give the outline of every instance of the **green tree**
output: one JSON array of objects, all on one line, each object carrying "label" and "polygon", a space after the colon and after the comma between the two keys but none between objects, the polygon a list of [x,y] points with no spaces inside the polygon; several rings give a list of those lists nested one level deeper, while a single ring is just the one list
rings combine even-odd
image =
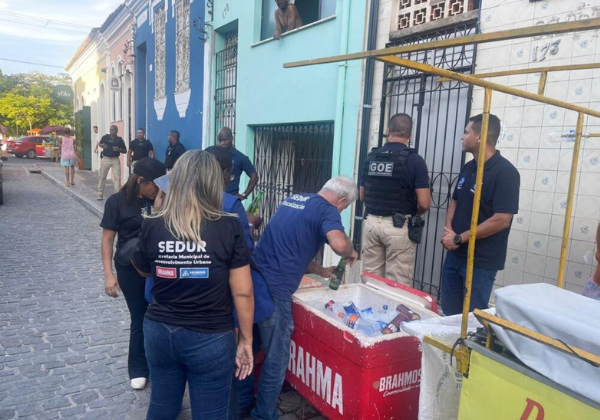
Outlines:
[{"label": "green tree", "polygon": [[0,70],[0,124],[7,126],[9,135],[21,135],[29,129],[36,128],[42,128],[48,125],[73,125],[74,121],[72,104],[59,104],[51,98],[53,88],[57,85],[71,85],[71,78],[66,74],[61,74],[54,76],[45,75],[38,72],[21,73],[13,75],[3,75]]}]

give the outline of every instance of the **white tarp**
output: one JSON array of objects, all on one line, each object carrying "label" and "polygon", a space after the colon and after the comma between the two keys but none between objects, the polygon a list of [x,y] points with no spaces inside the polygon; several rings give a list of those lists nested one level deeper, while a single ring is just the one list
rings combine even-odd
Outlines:
[{"label": "white tarp", "polygon": [[[600,302],[571,292],[549,284],[540,283],[508,286],[495,290],[496,313],[499,317],[563,342],[568,345],[600,356]],[[515,333],[507,331],[500,327],[492,325],[494,332],[506,347],[520,360],[529,367],[559,384],[600,404],[600,367],[595,367],[587,362]]]}]

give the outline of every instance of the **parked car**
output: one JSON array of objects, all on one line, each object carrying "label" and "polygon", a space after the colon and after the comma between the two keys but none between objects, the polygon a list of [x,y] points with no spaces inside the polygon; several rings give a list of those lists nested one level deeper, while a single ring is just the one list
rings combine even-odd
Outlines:
[{"label": "parked car", "polygon": [[48,141],[49,137],[47,136],[23,136],[14,140],[9,140],[7,146],[7,152],[12,154],[19,158],[25,156],[30,159],[34,159],[36,156],[36,145],[40,144],[44,141]]}]

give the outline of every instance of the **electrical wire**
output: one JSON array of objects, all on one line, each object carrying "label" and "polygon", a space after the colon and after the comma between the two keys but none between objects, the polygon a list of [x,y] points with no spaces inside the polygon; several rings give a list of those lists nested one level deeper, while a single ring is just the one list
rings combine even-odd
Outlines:
[{"label": "electrical wire", "polygon": [[74,23],[38,17],[36,16],[18,13],[5,11],[0,11],[0,15],[7,15],[15,17],[28,19],[33,20],[37,20],[49,23],[53,23],[58,24],[69,26],[80,27],[90,29],[94,28],[92,26]]},{"label": "electrical wire", "polygon": [[74,33],[86,34],[90,33],[85,31],[77,30],[60,28],[44,25],[38,25],[31,23],[4,18],[3,17],[2,22],[10,22],[25,25],[43,28],[51,30],[56,30]]},{"label": "electrical wire", "polygon": [[47,64],[37,63],[25,61],[10,59],[0,57],[0,60],[6,61],[19,63],[36,65],[41,66],[57,68],[64,69],[64,66],[59,66]]}]

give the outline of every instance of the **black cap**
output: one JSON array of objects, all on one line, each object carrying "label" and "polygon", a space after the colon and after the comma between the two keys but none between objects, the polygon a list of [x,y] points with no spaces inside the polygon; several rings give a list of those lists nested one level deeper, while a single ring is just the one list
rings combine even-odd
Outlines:
[{"label": "black cap", "polygon": [[134,173],[142,177],[147,180],[152,181],[161,176],[166,174],[166,166],[161,162],[153,158],[146,157],[139,160],[135,165],[134,169]]}]

